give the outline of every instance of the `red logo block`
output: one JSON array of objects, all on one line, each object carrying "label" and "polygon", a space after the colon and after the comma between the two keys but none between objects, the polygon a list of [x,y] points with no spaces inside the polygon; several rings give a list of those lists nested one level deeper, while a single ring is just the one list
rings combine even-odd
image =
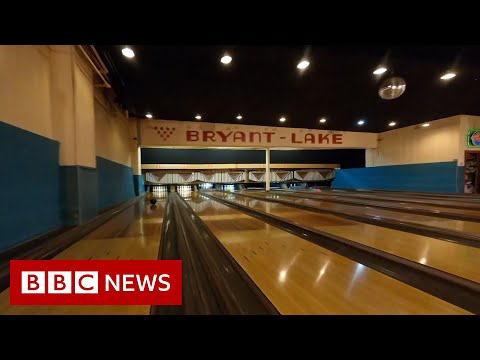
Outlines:
[{"label": "red logo block", "polygon": [[11,260],[10,265],[10,305],[182,305],[182,265],[180,260],[23,260]]}]

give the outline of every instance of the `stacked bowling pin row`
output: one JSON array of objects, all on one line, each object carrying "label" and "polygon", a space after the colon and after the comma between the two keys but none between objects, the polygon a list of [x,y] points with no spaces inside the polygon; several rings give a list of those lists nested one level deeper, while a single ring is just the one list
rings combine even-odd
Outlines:
[{"label": "stacked bowling pin row", "polygon": [[152,192],[155,193],[164,193],[168,191],[166,186],[153,186],[152,188]]},{"label": "stacked bowling pin row", "polygon": [[177,186],[177,191],[180,192],[191,192],[191,186]]}]

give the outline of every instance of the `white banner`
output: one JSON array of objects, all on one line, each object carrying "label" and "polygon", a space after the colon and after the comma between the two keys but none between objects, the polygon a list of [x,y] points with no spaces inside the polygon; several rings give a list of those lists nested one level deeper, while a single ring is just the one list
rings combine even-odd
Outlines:
[{"label": "white banner", "polygon": [[340,148],[377,148],[377,133],[335,131],[278,127],[271,127],[247,125],[209,123],[166,120],[141,119],[141,146],[152,147],[167,147],[171,146],[184,147],[252,147],[291,148],[329,149]]}]

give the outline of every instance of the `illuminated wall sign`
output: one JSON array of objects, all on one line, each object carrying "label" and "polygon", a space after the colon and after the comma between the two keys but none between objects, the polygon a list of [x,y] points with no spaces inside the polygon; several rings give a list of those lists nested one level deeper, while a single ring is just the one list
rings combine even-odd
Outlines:
[{"label": "illuminated wall sign", "polygon": [[335,131],[278,127],[271,127],[247,125],[225,124],[163,120],[153,120],[141,119],[141,145],[155,147],[181,146],[190,147],[236,147],[311,148],[321,149],[326,148],[377,148],[377,133]]},{"label": "illuminated wall sign", "polygon": [[480,129],[471,129],[468,131],[467,140],[468,147],[473,148],[480,148]]}]

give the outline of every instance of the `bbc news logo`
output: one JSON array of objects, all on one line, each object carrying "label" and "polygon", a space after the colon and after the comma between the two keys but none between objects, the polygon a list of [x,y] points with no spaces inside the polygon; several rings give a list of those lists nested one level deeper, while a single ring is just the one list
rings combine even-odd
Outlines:
[{"label": "bbc news logo", "polygon": [[182,269],[180,260],[59,260],[11,260],[10,265],[10,304],[15,305],[182,305]]}]

